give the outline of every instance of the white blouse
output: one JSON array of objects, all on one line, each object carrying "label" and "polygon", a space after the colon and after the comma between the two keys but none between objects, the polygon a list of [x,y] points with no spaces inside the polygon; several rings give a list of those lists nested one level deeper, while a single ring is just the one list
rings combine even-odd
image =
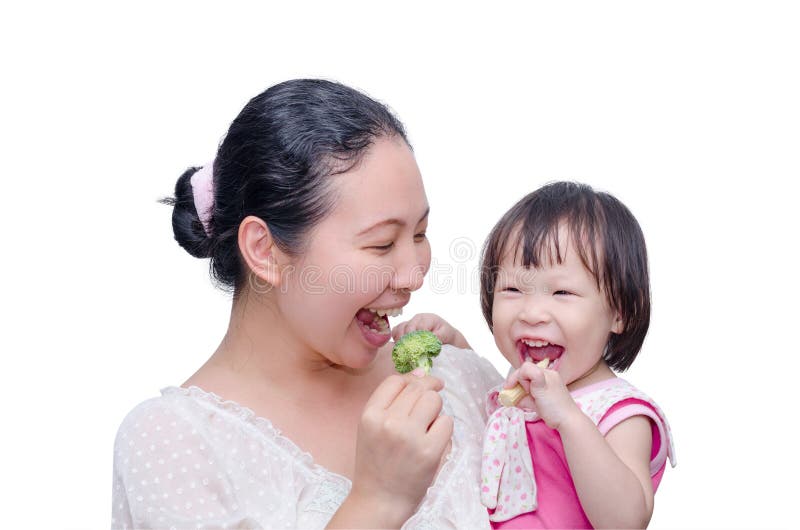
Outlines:
[{"label": "white blouse", "polygon": [[[238,529],[323,528],[346,497],[351,487],[350,480],[314,463],[312,455],[302,450],[264,418],[256,416],[250,409],[194,386],[163,388],[161,396],[144,401],[128,413],[118,430],[114,451],[112,506],[112,528]],[[415,513],[402,528],[489,528],[488,516],[480,501],[479,486],[482,434],[487,420],[484,400],[488,390],[501,382],[502,378],[491,364],[471,351],[445,345],[435,361],[432,373],[446,382],[442,394],[445,412],[455,419],[452,448],[435,480]]]}]

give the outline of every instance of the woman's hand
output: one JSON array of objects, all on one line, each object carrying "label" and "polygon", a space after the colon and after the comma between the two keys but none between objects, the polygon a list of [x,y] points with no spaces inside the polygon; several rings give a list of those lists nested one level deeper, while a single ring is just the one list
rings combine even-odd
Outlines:
[{"label": "woman's hand", "polygon": [[459,348],[472,349],[464,337],[459,331],[438,315],[431,313],[421,313],[416,315],[409,320],[401,323],[392,328],[392,335],[395,342],[401,337],[406,334],[413,331],[424,330],[430,331],[435,334],[443,344],[450,344]]},{"label": "woman's hand", "polygon": [[504,388],[512,388],[518,383],[524,388],[527,393],[518,403],[519,407],[534,410],[545,422],[550,428],[558,430],[561,425],[576,414],[582,415],[582,413],[570,394],[557,371],[540,368],[531,362],[524,362],[520,367],[509,375],[505,384]]},{"label": "woman's hand", "polygon": [[359,424],[353,485],[350,494],[332,520],[328,527],[399,527],[411,516],[432,483],[436,472],[450,442],[453,429],[453,419],[441,414],[442,398],[437,392],[443,388],[443,382],[435,377],[420,375],[417,371],[403,375],[392,375],[381,383],[367,402]]}]

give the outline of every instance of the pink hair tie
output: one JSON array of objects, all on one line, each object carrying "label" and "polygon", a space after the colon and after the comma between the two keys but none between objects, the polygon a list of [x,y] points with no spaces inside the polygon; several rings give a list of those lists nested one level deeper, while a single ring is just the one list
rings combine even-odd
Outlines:
[{"label": "pink hair tie", "polygon": [[213,211],[214,193],[213,170],[213,159],[192,175],[190,182],[192,187],[194,203],[199,218],[208,237],[211,235],[209,222]]}]

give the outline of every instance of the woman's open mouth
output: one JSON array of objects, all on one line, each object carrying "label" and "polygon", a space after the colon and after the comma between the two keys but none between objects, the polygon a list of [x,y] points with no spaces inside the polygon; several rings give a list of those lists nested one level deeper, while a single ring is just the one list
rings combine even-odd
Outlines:
[{"label": "woman's open mouth", "polygon": [[389,316],[399,316],[402,312],[402,308],[374,309],[372,308],[363,308],[356,314],[356,320],[363,335],[370,344],[376,347],[380,347],[386,344],[391,338],[391,326],[388,319]]},{"label": "woman's open mouth", "polygon": [[541,339],[529,339],[525,338],[517,341],[517,350],[522,362],[529,362],[538,363],[545,359],[549,359],[548,369],[556,369],[558,361],[564,351],[564,347]]}]

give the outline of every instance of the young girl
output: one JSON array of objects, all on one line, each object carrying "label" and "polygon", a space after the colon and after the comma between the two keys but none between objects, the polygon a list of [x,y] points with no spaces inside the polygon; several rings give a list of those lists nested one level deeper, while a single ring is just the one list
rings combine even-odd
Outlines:
[{"label": "young girl", "polygon": [[[520,383],[526,394],[516,407],[505,407],[498,401],[498,387],[489,393],[487,408],[490,417],[484,437],[481,496],[495,528],[646,528],[653,510],[653,497],[668,459],[675,465],[670,429],[663,412],[649,397],[613,373],[627,369],[639,353],[649,325],[650,297],[645,243],[640,227],[628,209],[614,197],[581,184],[557,182],[530,193],[501,218],[488,237],[482,259],[481,296],[482,310],[498,347],[513,368],[504,386],[508,389]],[[396,336],[416,328],[430,329],[456,344],[466,346],[461,334],[435,315],[420,315],[395,329]]]}]

